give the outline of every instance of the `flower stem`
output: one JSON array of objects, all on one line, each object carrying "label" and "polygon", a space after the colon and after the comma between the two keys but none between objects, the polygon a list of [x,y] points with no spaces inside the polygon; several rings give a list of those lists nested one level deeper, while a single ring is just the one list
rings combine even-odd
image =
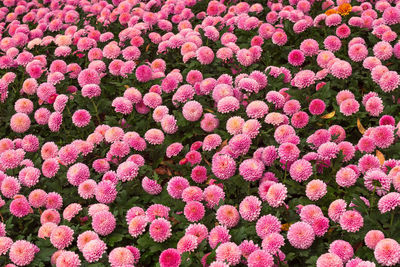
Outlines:
[{"label": "flower stem", "polygon": [[99,116],[98,113],[98,109],[96,104],[92,98],[91,97],[91,101],[95,110],[96,116],[96,117],[99,125],[100,124],[100,120],[101,121]]}]

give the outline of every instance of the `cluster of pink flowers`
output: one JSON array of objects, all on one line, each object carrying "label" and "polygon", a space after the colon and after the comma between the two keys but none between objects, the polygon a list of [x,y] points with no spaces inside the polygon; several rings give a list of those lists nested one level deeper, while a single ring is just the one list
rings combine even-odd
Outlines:
[{"label": "cluster of pink flowers", "polygon": [[395,231],[400,212],[400,161],[398,147],[400,124],[398,120],[400,43],[398,35],[400,20],[400,0],[365,1],[347,0],[269,0],[262,4],[235,1],[163,0],[123,0],[101,1],[71,0],[4,0],[0,5],[0,106],[4,112],[0,117],[3,135],[0,140],[0,262],[8,267],[46,264],[75,267],[96,263],[111,266],[147,266],[176,267],[187,264],[215,267],[245,264],[249,267],[312,263],[319,267],[395,266],[400,264],[400,241]]}]

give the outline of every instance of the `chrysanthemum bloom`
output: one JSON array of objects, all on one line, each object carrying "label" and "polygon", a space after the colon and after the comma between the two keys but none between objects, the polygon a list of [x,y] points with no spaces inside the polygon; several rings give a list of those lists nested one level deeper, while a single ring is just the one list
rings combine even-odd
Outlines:
[{"label": "chrysanthemum bloom", "polygon": [[10,126],[13,131],[17,133],[22,133],[28,130],[30,127],[31,122],[28,116],[24,113],[17,113],[13,115],[10,120]]},{"label": "chrysanthemum bloom", "polygon": [[306,181],[312,174],[312,166],[310,162],[306,160],[302,159],[298,160],[297,160],[291,164],[289,172],[291,176],[294,180],[299,182]]},{"label": "chrysanthemum bloom", "polygon": [[274,259],[271,255],[270,253],[269,253],[265,250],[257,249],[250,254],[247,259],[247,263],[249,267],[270,267],[274,265]]},{"label": "chrysanthemum bloom", "polygon": [[64,267],[78,267],[81,265],[81,261],[79,257],[79,255],[74,252],[62,250],[59,250],[60,254],[58,255],[54,264],[57,266]]},{"label": "chrysanthemum bloom", "polygon": [[14,198],[15,199],[11,202],[9,207],[10,211],[11,214],[19,218],[23,217],[27,215],[32,212],[30,205],[25,196],[19,195],[15,195]]},{"label": "chrysanthemum bloom", "polygon": [[212,163],[212,171],[213,173],[217,178],[225,180],[228,179],[234,175],[236,171],[236,164],[235,160],[230,157],[230,156],[222,154],[216,154],[213,156]]},{"label": "chrysanthemum bloom", "polygon": [[344,263],[351,259],[353,257],[354,253],[354,251],[350,243],[346,241],[342,240],[336,240],[332,242],[329,247],[329,252],[335,254],[340,257],[340,258]]},{"label": "chrysanthemum bloom", "polygon": [[74,231],[69,227],[65,225],[60,225],[62,226],[59,226],[53,230],[50,236],[50,241],[54,247],[55,247],[59,249],[63,249],[72,244]]},{"label": "chrysanthemum bloom", "polygon": [[176,177],[172,177],[168,183],[167,190],[170,196],[177,199],[181,198],[183,190],[189,186],[189,182],[185,178],[178,176],[174,176]]},{"label": "chrysanthemum bloom", "polygon": [[259,247],[258,245],[253,242],[253,240],[244,240],[239,246],[240,251],[241,249],[241,254],[244,258],[248,259],[249,255],[253,252],[257,250]]},{"label": "chrysanthemum bloom", "polygon": [[16,240],[11,246],[9,252],[9,257],[11,261],[15,264],[19,266],[24,266],[28,265],[32,262],[34,258],[36,253],[39,252],[39,248],[35,245],[27,241],[23,240]]},{"label": "chrysanthemum bloom", "polygon": [[169,159],[170,158],[174,156],[177,156],[183,148],[183,145],[180,143],[173,143],[167,147],[166,151],[166,155]]},{"label": "chrysanthemum bloom", "polygon": [[222,188],[216,185],[209,185],[208,187],[204,189],[203,194],[203,199],[207,202],[207,206],[211,208],[212,208],[217,205],[221,199],[224,199],[225,195],[225,194]]},{"label": "chrysanthemum bloom", "polygon": [[320,207],[313,204],[309,204],[301,208],[300,212],[300,216],[302,221],[306,222],[311,225],[315,219],[320,218],[318,217],[323,217],[323,215],[322,211]]},{"label": "chrysanthemum bloom", "polygon": [[189,101],[183,106],[182,111],[184,118],[189,121],[195,121],[199,120],[202,115],[203,110],[202,106],[199,102],[195,101]]},{"label": "chrysanthemum bloom", "polygon": [[162,190],[161,184],[160,186],[157,182],[157,181],[149,179],[147,176],[142,179],[142,188],[148,193],[152,195],[156,195],[160,193]]},{"label": "chrysanthemum bloom", "polygon": [[242,162],[239,167],[239,172],[242,177],[247,181],[255,181],[261,178],[263,173],[265,169],[265,167],[262,161],[254,159],[247,159]]},{"label": "chrysanthemum bloom", "polygon": [[259,219],[256,224],[256,231],[258,236],[262,239],[269,235],[267,234],[275,233],[279,233],[281,230],[281,223],[278,219],[278,218],[272,215],[268,214],[261,217]]},{"label": "chrysanthemum bloom", "polygon": [[31,187],[37,184],[39,181],[40,174],[41,174],[39,169],[32,167],[25,167],[19,172],[19,176],[18,177],[20,181],[21,184],[28,187]]},{"label": "chrysanthemum bloom", "polygon": [[390,58],[393,54],[393,49],[389,42],[381,41],[377,43],[376,43],[373,48],[374,56],[381,60],[386,60]]},{"label": "chrysanthemum bloom", "polygon": [[287,196],[287,189],[285,185],[281,183],[276,183],[272,185],[271,185],[267,192],[266,199],[269,205],[272,207],[276,208],[282,205]]},{"label": "chrysanthemum bloom", "polygon": [[148,223],[146,216],[142,215],[138,215],[140,216],[134,216],[136,217],[132,218],[128,224],[128,228],[129,232],[130,235],[135,238],[142,234],[143,234]]},{"label": "chrysanthemum bloom", "polygon": [[190,234],[186,234],[178,241],[177,246],[177,251],[178,249],[179,253],[190,252],[194,252],[198,245],[197,238],[196,236]]},{"label": "chrysanthemum bloom", "polygon": [[371,230],[367,232],[364,238],[364,241],[367,247],[373,250],[374,250],[376,246],[379,242],[385,238],[384,233],[379,230]]},{"label": "chrysanthemum bloom", "polygon": [[[376,193],[380,196],[384,195],[385,194],[390,191],[391,180],[382,170],[378,169],[370,169],[365,173],[364,180],[364,184],[366,188],[370,191],[376,191]],[[380,185],[377,185],[376,181],[378,181]]]},{"label": "chrysanthemum bloom", "polygon": [[133,265],[135,259],[132,253],[128,248],[122,247],[117,247],[112,250],[109,255],[108,260],[110,264],[112,267],[127,266]]},{"label": "chrysanthemum bloom", "polygon": [[88,125],[90,123],[91,117],[90,113],[86,110],[82,109],[75,111],[73,115],[72,116],[72,121],[76,127],[84,127]]},{"label": "chrysanthemum bloom", "polygon": [[348,54],[351,60],[358,62],[363,61],[368,55],[368,50],[366,46],[362,44],[355,44],[349,47],[349,49]]},{"label": "chrysanthemum bloom", "polygon": [[159,261],[160,267],[176,267],[180,266],[181,262],[181,258],[180,254],[178,250],[173,248],[169,248],[165,250],[160,254]]},{"label": "chrysanthemum bloom", "polygon": [[31,191],[28,197],[29,203],[32,207],[37,208],[44,206],[46,202],[47,198],[47,194],[44,190],[40,189],[36,189],[32,191]]},{"label": "chrysanthemum bloom", "polygon": [[0,236],[0,255],[5,255],[8,251],[13,243],[12,239],[11,238],[2,236],[1,238]]},{"label": "chrysanthemum bloom", "polygon": [[171,230],[171,224],[170,222],[163,218],[160,218],[153,220],[149,228],[150,236],[155,242],[159,242],[160,243],[165,241],[166,240],[172,235]]},{"label": "chrysanthemum bloom", "polygon": [[129,181],[133,180],[138,174],[139,168],[134,162],[130,161],[125,161],[118,166],[117,171],[117,175],[118,179],[122,181],[122,182]]},{"label": "chrysanthemum bloom", "polygon": [[391,92],[398,88],[400,84],[400,75],[395,71],[388,71],[383,74],[379,80],[379,85],[381,89],[385,92]]},{"label": "chrysanthemum bloom", "polygon": [[82,163],[76,163],[69,168],[67,174],[67,178],[70,183],[75,186],[79,186],[79,184],[86,180],[90,177],[90,171],[87,165],[86,165]]},{"label": "chrysanthemum bloom", "polygon": [[284,238],[281,234],[277,233],[272,233],[270,234],[269,234],[263,239],[262,244],[262,248],[267,252],[273,255],[274,255],[278,252],[279,248],[283,246],[284,244]]},{"label": "chrysanthemum bloom", "polygon": [[93,240],[99,239],[99,237],[95,232],[91,231],[85,231],[78,236],[77,241],[77,245],[79,250],[82,251],[86,244]]},{"label": "chrysanthemum bloom", "polygon": [[128,99],[124,97],[116,97],[111,104],[111,106],[115,108],[115,112],[121,113],[125,115],[129,114],[132,112],[133,108],[132,102]]},{"label": "chrysanthemum bloom", "polygon": [[309,70],[301,70],[303,71],[299,71],[292,80],[291,82],[293,86],[297,87],[300,89],[306,88],[315,83],[315,74],[313,71]]},{"label": "chrysanthemum bloom", "polygon": [[342,267],[344,266],[342,261],[340,257],[337,255],[333,253],[325,253],[320,256],[317,261],[316,264],[317,267]]},{"label": "chrysanthemum bloom", "polygon": [[207,65],[211,63],[214,59],[214,53],[211,48],[210,48],[206,46],[202,46],[197,49],[196,54],[197,60],[203,65]]},{"label": "chrysanthemum bloom", "polygon": [[154,129],[150,129],[145,133],[144,137],[147,142],[153,145],[159,145],[163,143],[165,137],[162,131],[158,129],[156,129],[152,128]]},{"label": "chrysanthemum bloom", "polygon": [[309,107],[310,113],[314,115],[321,115],[325,110],[326,106],[324,101],[319,99],[314,99],[310,102]]},{"label": "chrysanthemum bloom", "polygon": [[400,206],[400,193],[395,192],[391,192],[386,195],[382,196],[380,200],[378,202],[378,207],[380,211],[382,214],[387,212],[393,210],[399,206]]},{"label": "chrysanthemum bloom", "polygon": [[235,243],[231,242],[227,242],[222,244],[216,249],[216,259],[223,262],[223,261],[227,261],[231,266],[237,265],[240,261],[241,256],[241,252],[239,248]]},{"label": "chrysanthemum bloom", "polygon": [[63,218],[69,221],[79,213],[82,209],[81,205],[77,203],[72,203],[66,207],[63,212]]},{"label": "chrysanthemum bloom", "polygon": [[280,145],[278,149],[278,154],[282,161],[283,160],[285,162],[290,162],[295,160],[299,157],[300,151],[297,146],[291,143],[284,143]]},{"label": "chrysanthemum bloom", "polygon": [[20,183],[19,182],[16,178],[10,176],[6,176],[2,181],[0,186],[2,195],[7,198],[11,198],[15,196],[20,191],[21,187]]},{"label": "chrysanthemum bloom", "polygon": [[86,261],[91,262],[95,262],[99,260],[102,256],[107,248],[107,246],[102,240],[98,239],[95,239],[90,241],[83,247],[82,252],[84,257]]},{"label": "chrysanthemum bloom", "polygon": [[359,212],[352,210],[348,211],[345,211],[340,217],[340,218],[339,222],[342,229],[349,232],[355,232],[359,231],[362,226],[363,228],[364,222],[362,215]]},{"label": "chrysanthemum bloom", "polygon": [[60,223],[61,217],[58,211],[52,208],[49,208],[45,210],[41,213],[40,220],[41,224],[46,224],[44,223],[50,222],[54,223],[58,225]]},{"label": "chrysanthemum bloom", "polygon": [[340,217],[343,215],[346,210],[347,205],[345,201],[342,199],[337,199],[331,203],[328,209],[328,214],[332,221],[333,220],[335,222],[339,222]]},{"label": "chrysanthemum bloom", "polygon": [[217,104],[217,108],[218,112],[223,113],[229,113],[237,110],[240,108],[240,104],[238,99],[233,96],[228,96],[224,97],[220,100],[219,100]]},{"label": "chrysanthemum bloom", "polygon": [[400,246],[398,242],[394,240],[389,238],[385,238],[378,242],[374,250],[374,255],[379,264],[380,264],[384,266],[392,266],[397,264],[400,258]]},{"label": "chrysanthemum bloom", "polygon": [[105,180],[98,183],[95,189],[95,196],[97,201],[105,204],[112,203],[115,199],[118,193],[115,187],[115,184],[111,181],[110,181]]},{"label": "chrysanthemum bloom", "polygon": [[307,184],[306,189],[306,194],[309,199],[313,201],[315,201],[321,199],[327,192],[327,186],[322,180],[316,179],[317,180],[313,180]]},{"label": "chrysanthemum bloom", "polygon": [[300,66],[304,63],[305,59],[304,53],[301,50],[295,49],[288,54],[288,60],[289,64],[293,65],[294,66]]},{"label": "chrysanthemum bloom", "polygon": [[240,219],[239,213],[235,207],[230,205],[223,205],[217,210],[216,217],[219,223],[229,228],[236,226]]},{"label": "chrysanthemum bloom", "polygon": [[95,193],[96,183],[94,180],[90,179],[88,179],[79,184],[78,189],[78,194],[84,199],[88,199],[93,197]]},{"label": "chrysanthemum bloom", "polygon": [[259,216],[261,211],[261,201],[255,196],[246,196],[241,202],[239,206],[239,212],[242,218],[247,221],[252,221],[256,220]]},{"label": "chrysanthemum bloom", "polygon": [[330,68],[331,74],[335,77],[339,79],[345,79],[349,77],[352,73],[352,68],[350,64],[346,61],[342,60],[339,60],[333,64]]},{"label": "chrysanthemum bloom", "polygon": [[208,237],[208,230],[206,226],[202,224],[198,223],[196,224],[191,224],[185,229],[185,233],[186,235],[191,234],[189,235],[194,235],[197,239],[198,244],[199,244],[205,239]]},{"label": "chrysanthemum bloom", "polygon": [[309,120],[309,118],[308,114],[302,111],[298,111],[300,112],[297,112],[292,115],[291,122],[292,126],[299,129],[304,127],[308,124]]},{"label": "chrysanthemum bloom", "polygon": [[100,235],[104,236],[108,235],[113,232],[116,226],[116,220],[112,213],[108,211],[100,211],[93,214],[92,219],[92,227],[94,231]]},{"label": "chrysanthemum bloom", "polygon": [[184,208],[184,214],[187,220],[191,222],[196,222],[200,220],[204,217],[205,211],[204,207],[202,203],[197,201],[188,201]]},{"label": "chrysanthemum bloom", "polygon": [[309,248],[312,244],[315,238],[315,234],[312,227],[307,223],[303,222],[296,222],[290,226],[288,232],[287,237],[289,241],[292,246],[298,249],[305,249]]},{"label": "chrysanthemum bloom", "polygon": [[152,71],[150,67],[146,65],[142,65],[138,67],[137,66],[135,73],[136,79],[140,82],[147,82],[151,80],[152,78]]},{"label": "chrysanthemum bloom", "polygon": [[370,136],[374,141],[377,147],[382,148],[388,148],[394,141],[394,131],[393,133],[394,128],[390,126],[379,126],[374,128],[373,128],[370,134]]},{"label": "chrysanthemum bloom", "polygon": [[62,204],[63,200],[61,195],[55,192],[51,192],[47,194],[46,207],[48,209],[57,209],[57,210],[61,208],[63,203]]},{"label": "chrysanthemum bloom", "polygon": [[337,157],[337,155],[339,152],[339,148],[337,144],[333,142],[327,142],[321,145],[320,145],[317,151],[319,157],[324,160],[329,160]]},{"label": "chrysanthemum bloom", "polygon": [[201,201],[203,198],[203,193],[202,189],[196,186],[190,186],[183,190],[182,194],[182,198],[184,202],[195,201]]}]

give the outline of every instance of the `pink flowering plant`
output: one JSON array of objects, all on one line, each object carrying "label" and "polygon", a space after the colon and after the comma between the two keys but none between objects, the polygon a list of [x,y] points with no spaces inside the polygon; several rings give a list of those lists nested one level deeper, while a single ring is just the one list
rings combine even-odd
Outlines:
[{"label": "pink flowering plant", "polygon": [[399,129],[400,73],[400,0],[363,1],[359,0],[280,0],[276,1],[126,0],[3,0],[0,4],[0,203],[0,266],[114,266],[154,266],[167,267],[190,266],[216,267],[235,266],[296,266],[339,267],[400,266],[400,141]]}]

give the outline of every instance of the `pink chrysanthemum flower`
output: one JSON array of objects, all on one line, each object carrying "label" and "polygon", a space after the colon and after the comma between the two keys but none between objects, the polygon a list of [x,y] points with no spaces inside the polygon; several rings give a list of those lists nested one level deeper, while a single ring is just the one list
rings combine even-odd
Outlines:
[{"label": "pink chrysanthemum flower", "polygon": [[291,164],[289,172],[291,176],[294,180],[299,182],[306,181],[312,174],[312,166],[310,162],[306,160],[302,159],[300,159]]},{"label": "pink chrysanthemum flower", "polygon": [[67,247],[72,244],[74,231],[69,227],[65,225],[61,225],[54,229],[51,233],[50,237],[50,241],[54,247],[58,248],[59,249],[63,249]]},{"label": "pink chrysanthemum flower", "polygon": [[34,258],[36,253],[39,252],[39,248],[35,245],[27,241],[23,240],[16,240],[11,246],[9,250],[9,257],[11,261],[15,264],[19,266],[24,266],[28,265],[32,262]]},{"label": "pink chrysanthemum flower", "polygon": [[[378,169],[370,169],[365,173],[364,180],[364,184],[366,188],[370,191],[374,191],[380,196],[384,195],[388,192],[389,192],[391,184],[391,180],[382,170]],[[377,183],[375,182],[379,182],[379,186]]]},{"label": "pink chrysanthemum flower", "polygon": [[385,238],[384,233],[379,230],[371,230],[367,232],[364,238],[364,241],[367,247],[373,250],[374,250],[376,246],[379,242]]},{"label": "pink chrysanthemum flower", "polygon": [[111,212],[103,210],[104,211],[99,211],[92,215],[92,226],[94,231],[100,235],[104,236],[108,235],[113,232],[116,226],[116,220],[114,216]]},{"label": "pink chrysanthemum flower", "polygon": [[184,214],[188,221],[192,222],[196,222],[200,220],[204,217],[205,211],[205,209],[202,203],[197,201],[188,201],[184,208]]},{"label": "pink chrysanthemum flower", "polygon": [[374,250],[374,255],[379,264],[380,264],[384,266],[393,266],[397,264],[400,258],[400,246],[398,242],[393,239],[387,238],[385,238],[378,242]]},{"label": "pink chrysanthemum flower", "polygon": [[219,223],[229,228],[236,226],[240,219],[239,213],[235,207],[230,205],[223,205],[217,210],[216,217]]},{"label": "pink chrysanthemum flower", "polygon": [[170,248],[165,250],[160,254],[159,261],[160,267],[176,267],[180,266],[181,262],[181,257],[179,251],[176,249]]},{"label": "pink chrysanthemum flower", "polygon": [[90,241],[82,248],[82,253],[86,261],[91,262],[97,262],[102,256],[106,250],[107,246],[102,240],[98,239],[95,239]]},{"label": "pink chrysanthemum flower", "polygon": [[126,266],[130,266],[134,264],[135,259],[132,252],[127,248],[123,247],[117,247],[112,250],[109,255],[108,260],[111,266],[113,267]]},{"label": "pink chrysanthemum flower", "polygon": [[166,240],[172,235],[171,230],[171,224],[170,222],[163,218],[160,218],[153,220],[149,228],[150,236],[155,242],[159,242],[160,243],[165,241]]},{"label": "pink chrysanthemum flower", "polygon": [[342,229],[349,232],[355,232],[359,231],[362,226],[363,228],[364,223],[364,219],[360,213],[356,211],[351,210],[349,211],[345,211],[340,217],[340,218],[339,222]]},{"label": "pink chrysanthemum flower", "polygon": [[186,234],[178,241],[177,246],[177,251],[178,249],[179,253],[190,252],[195,252],[193,251],[197,248],[198,244],[196,236],[190,234]]},{"label": "pink chrysanthemum flower", "polygon": [[235,243],[231,242],[227,242],[222,244],[216,249],[216,259],[223,262],[226,261],[232,266],[236,265],[240,262],[241,252],[239,248]]},{"label": "pink chrysanthemum flower", "polygon": [[387,212],[393,210],[399,206],[400,206],[400,193],[395,192],[391,192],[386,195],[382,196],[380,200],[378,202],[378,207],[380,211],[382,214]]},{"label": "pink chrysanthemum flower", "polygon": [[305,249],[309,248],[312,244],[315,238],[315,235],[313,229],[308,223],[302,222],[296,222],[290,226],[288,232],[287,237],[291,245],[298,249]]},{"label": "pink chrysanthemum flower", "polygon": [[275,255],[278,251],[284,244],[284,238],[281,234],[277,233],[272,233],[270,234],[269,234],[263,239],[262,244],[262,248],[269,253],[273,255]]},{"label": "pink chrysanthemum flower", "polygon": [[285,185],[281,183],[276,183],[272,185],[271,185],[267,192],[266,199],[269,205],[272,207],[276,208],[282,205],[287,196],[287,189]]},{"label": "pink chrysanthemum flower", "polygon": [[249,267],[270,267],[274,265],[274,259],[271,254],[264,250],[258,249],[254,251],[248,256],[247,262]]},{"label": "pink chrysanthemum flower", "polygon": [[340,217],[343,215],[346,210],[347,205],[345,201],[342,199],[337,199],[331,203],[328,209],[328,214],[331,219],[335,222],[339,222]]},{"label": "pink chrysanthemum flower", "polygon": [[257,197],[253,196],[246,196],[241,202],[239,206],[239,212],[242,218],[247,221],[252,221],[256,220],[259,216],[261,211],[261,202]]},{"label": "pink chrysanthemum flower", "polygon": [[208,237],[210,247],[214,249],[219,243],[222,243],[229,242],[231,235],[229,234],[229,230],[224,226],[218,225],[211,230]]},{"label": "pink chrysanthemum flower", "polygon": [[350,243],[346,241],[342,240],[336,240],[332,242],[329,247],[329,252],[335,254],[340,257],[340,259],[344,262],[346,262],[352,258],[354,254],[354,251]]},{"label": "pink chrysanthemum flower", "polygon": [[317,180],[313,180],[307,184],[306,189],[306,195],[310,200],[315,201],[320,199],[327,194],[327,186],[322,180],[316,179]]},{"label": "pink chrysanthemum flower", "polygon": [[265,215],[259,218],[259,219],[256,224],[256,231],[258,236],[262,239],[264,239],[268,234],[275,233],[279,233],[281,230],[281,223],[278,219],[278,218],[274,216],[269,214],[270,215]]},{"label": "pink chrysanthemum flower", "polygon": [[317,259],[316,266],[319,267],[343,267],[343,262],[339,256],[333,253],[326,253],[324,254],[323,254]]}]

